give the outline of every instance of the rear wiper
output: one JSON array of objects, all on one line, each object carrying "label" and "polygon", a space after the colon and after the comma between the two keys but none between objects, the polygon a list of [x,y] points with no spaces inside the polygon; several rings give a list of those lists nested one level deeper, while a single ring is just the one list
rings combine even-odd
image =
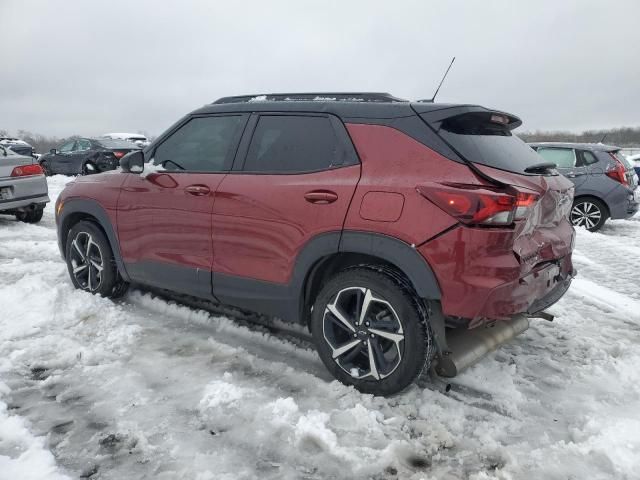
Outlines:
[{"label": "rear wiper", "polygon": [[524,173],[544,173],[557,167],[556,163],[548,162],[544,162],[532,165],[524,169]]}]

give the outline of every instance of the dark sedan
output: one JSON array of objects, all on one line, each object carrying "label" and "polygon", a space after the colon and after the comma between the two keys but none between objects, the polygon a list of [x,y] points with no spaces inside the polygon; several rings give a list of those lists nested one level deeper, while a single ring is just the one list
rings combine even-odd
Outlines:
[{"label": "dark sedan", "polygon": [[39,162],[47,175],[62,174],[66,175],[91,174],[116,169],[119,165],[119,160],[126,154],[133,150],[140,150],[139,146],[123,140],[80,138],[68,141],[59,147],[40,157]]}]

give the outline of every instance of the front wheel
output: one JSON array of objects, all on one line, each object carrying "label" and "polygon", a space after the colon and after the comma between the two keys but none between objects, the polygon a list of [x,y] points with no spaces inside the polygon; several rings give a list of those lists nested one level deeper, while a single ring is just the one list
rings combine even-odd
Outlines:
[{"label": "front wheel", "polygon": [[312,333],[320,358],[331,373],[342,383],[353,386],[362,392],[377,395],[391,395],[399,392],[411,384],[431,361],[434,353],[434,341],[427,317],[426,310],[413,290],[404,282],[389,272],[366,266],[343,271],[330,280],[318,295],[313,307],[311,322]]},{"label": "front wheel", "polygon": [[592,232],[599,230],[604,224],[607,218],[606,209],[605,205],[600,201],[594,198],[584,198],[582,199],[577,199],[574,203],[570,215],[571,223],[577,227],[583,227]]},{"label": "front wheel", "polygon": [[93,174],[98,173],[98,170],[96,165],[92,162],[88,161],[82,167],[82,175],[89,175]]},{"label": "front wheel", "polygon": [[87,291],[91,293],[113,298],[123,295],[127,289],[127,284],[123,281],[118,272],[110,245],[103,231],[94,223],[87,221],[81,221],[72,227],[68,234],[66,244],[66,261],[69,273],[74,287]]}]

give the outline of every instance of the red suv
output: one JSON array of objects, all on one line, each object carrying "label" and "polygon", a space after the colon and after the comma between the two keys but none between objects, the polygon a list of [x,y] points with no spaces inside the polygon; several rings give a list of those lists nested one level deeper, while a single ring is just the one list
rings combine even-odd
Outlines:
[{"label": "red suv", "polygon": [[208,300],[309,325],[321,359],[336,378],[365,392],[390,395],[411,384],[423,369],[433,365],[441,375],[450,376],[529,326],[527,321],[563,296],[574,274],[571,259],[575,231],[568,220],[574,186],[511,132],[522,123],[516,116],[478,106],[407,102],[383,93],[336,94],[283,94],[223,98],[185,116],[144,150],[131,153],[121,159],[121,170],[77,179],[65,188],[56,205],[59,245],[75,287],[110,297],[122,295],[131,282]]}]

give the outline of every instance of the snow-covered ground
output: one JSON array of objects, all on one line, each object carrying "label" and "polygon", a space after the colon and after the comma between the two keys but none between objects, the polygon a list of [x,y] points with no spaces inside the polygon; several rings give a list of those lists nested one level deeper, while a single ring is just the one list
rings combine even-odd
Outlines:
[{"label": "snow-covered ground", "polygon": [[[418,479],[638,479],[640,474],[640,220],[610,222],[600,233],[579,232],[575,255],[579,276],[564,299],[554,309],[556,322],[534,321],[526,333],[457,378],[450,392],[425,378],[401,395],[389,399],[369,397],[332,381],[309,344],[164,301],[135,290],[117,304],[73,289],[57,250],[53,209],[49,206],[40,225],[27,225],[0,216],[0,479],[9,479],[248,479],[329,478]],[[52,201],[68,180],[55,176],[49,180]]]}]

